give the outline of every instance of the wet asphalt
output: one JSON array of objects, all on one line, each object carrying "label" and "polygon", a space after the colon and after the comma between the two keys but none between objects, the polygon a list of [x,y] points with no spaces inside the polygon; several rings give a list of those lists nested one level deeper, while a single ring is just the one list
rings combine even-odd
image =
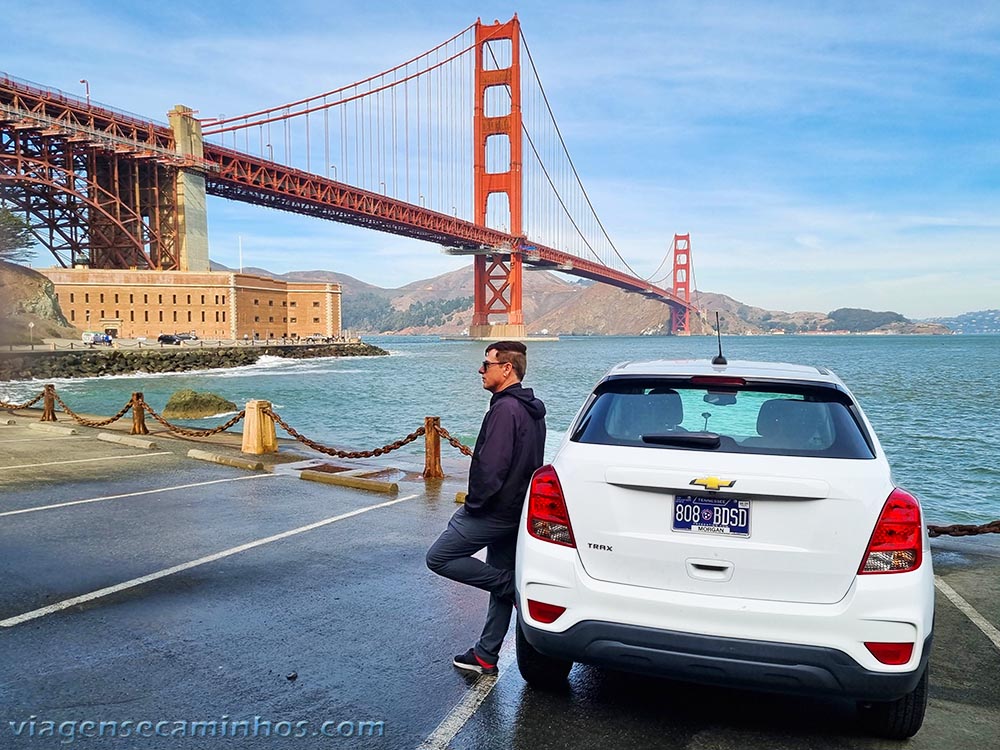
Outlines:
[{"label": "wet asphalt", "polygon": [[[20,422],[0,429],[0,622],[43,609],[58,602],[214,556],[201,564],[0,629],[0,748],[418,747],[485,748],[915,748],[996,747],[1000,742],[1000,651],[966,615],[939,593],[929,709],[923,730],[908,744],[874,740],[859,734],[852,702],[757,694],[687,685],[577,665],[564,692],[548,693],[526,688],[507,648],[499,678],[470,679],[450,666],[450,657],[471,645],[481,628],[487,595],[435,577],[424,566],[424,552],[447,522],[464,479],[460,471],[442,482],[423,483],[401,462],[399,494],[390,496],[300,481],[292,465],[257,473],[187,459],[189,444],[157,436],[158,448],[149,451],[96,441],[92,429],[64,438],[28,429]],[[935,571],[994,627],[1000,626],[1000,543],[979,538],[935,542]],[[95,737],[88,722],[129,722],[130,737]],[[230,728],[235,737],[204,736],[207,721]],[[186,736],[135,736],[158,731]]]}]

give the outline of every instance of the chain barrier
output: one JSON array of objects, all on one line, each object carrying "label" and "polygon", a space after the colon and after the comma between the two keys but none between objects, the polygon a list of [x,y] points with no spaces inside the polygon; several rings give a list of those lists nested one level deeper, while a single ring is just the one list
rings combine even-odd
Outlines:
[{"label": "chain barrier", "polygon": [[928,525],[927,527],[929,536],[933,538],[943,535],[956,537],[969,536],[991,533],[1000,533],[1000,520],[980,525],[958,524],[947,526]]},{"label": "chain barrier", "polygon": [[214,428],[202,430],[198,430],[180,427],[170,423],[160,415],[147,403],[143,401],[142,405],[145,411],[149,413],[156,421],[172,432],[187,437],[206,437],[224,432],[242,420],[246,414],[246,409],[242,410],[230,420],[225,423]]},{"label": "chain barrier", "polygon": [[0,401],[0,409],[7,410],[12,410],[10,411],[25,409],[29,408],[39,401],[44,397],[44,390],[32,399],[21,404],[12,404],[4,401]]},{"label": "chain barrier", "polygon": [[398,449],[412,442],[426,433],[426,429],[422,426],[402,439],[370,451],[345,451],[333,449],[325,446],[300,434],[283,420],[279,415],[269,408],[260,410],[274,420],[287,433],[296,440],[319,452],[335,457],[351,459],[377,457]]},{"label": "chain barrier", "polygon": [[[422,426],[403,438],[381,447],[366,451],[348,451],[329,448],[299,433],[270,408],[266,408],[261,411],[274,420],[291,437],[318,452],[335,457],[350,459],[378,457],[398,449],[426,434],[427,430]],[[185,428],[170,423],[160,415],[145,401],[141,401],[141,408],[172,433],[188,437],[206,437],[224,432],[245,418],[246,410],[242,410],[227,422],[214,428],[201,430]],[[927,525],[928,534],[931,538],[942,536],[962,537],[993,533],[1000,533],[1000,520],[982,524]],[[63,411],[79,424],[89,427],[101,427],[117,421],[127,414],[134,406],[132,400],[112,417],[101,420],[90,420],[74,412],[52,388],[53,397]],[[436,425],[437,434],[466,456],[472,456],[473,450],[451,435],[443,426]],[[0,409],[13,411],[30,408],[44,397],[44,391],[21,405],[0,401]]]},{"label": "chain barrier", "polygon": [[471,457],[473,454],[473,450],[452,436],[450,434],[446,429],[438,425],[436,429],[439,435],[462,453],[467,456]]},{"label": "chain barrier", "polygon": [[112,417],[102,420],[91,420],[81,416],[69,408],[53,388],[53,394],[55,401],[59,404],[63,411],[79,424],[89,427],[101,427],[112,423],[122,418],[132,407],[132,402],[127,403],[117,414]]}]

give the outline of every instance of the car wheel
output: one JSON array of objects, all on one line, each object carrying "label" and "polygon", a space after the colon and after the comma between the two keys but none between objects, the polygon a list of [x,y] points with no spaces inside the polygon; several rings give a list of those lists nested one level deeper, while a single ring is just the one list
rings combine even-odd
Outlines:
[{"label": "car wheel", "polygon": [[929,665],[924,671],[917,685],[913,691],[894,701],[882,702],[859,703],[859,715],[863,728],[872,735],[890,739],[906,739],[915,735],[923,723],[928,697]]},{"label": "car wheel", "polygon": [[532,647],[525,637],[520,622],[516,628],[516,652],[518,667],[523,679],[533,687],[552,690],[566,686],[566,679],[573,665],[572,661],[550,657],[542,654]]}]

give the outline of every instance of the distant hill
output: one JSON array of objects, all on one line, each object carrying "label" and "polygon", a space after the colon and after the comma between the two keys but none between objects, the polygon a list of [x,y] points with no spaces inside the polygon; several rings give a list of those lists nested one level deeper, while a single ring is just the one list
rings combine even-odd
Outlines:
[{"label": "distant hill", "polygon": [[1000,333],[1000,309],[990,309],[980,311],[964,313],[955,317],[930,319],[924,322],[944,325],[958,333],[967,334],[993,334]]},{"label": "distant hill", "polygon": [[[349,276],[327,271],[298,271],[277,275],[260,268],[244,268],[245,272],[293,281],[317,280],[341,283],[343,290],[343,318],[345,328],[362,332],[459,335],[472,325],[473,266],[469,266],[394,289],[379,288]],[[669,308],[663,303],[607,285],[562,277],[549,271],[524,270],[523,312],[528,332],[571,335],[668,335],[670,328]],[[691,319],[692,334],[713,333],[715,311],[719,312],[722,333],[739,334],[851,332],[855,333],[950,333],[946,326],[925,322],[914,323],[895,312],[882,312],[846,307],[826,313],[773,311],[748,305],[721,294],[695,291],[692,302],[704,313]],[[232,270],[212,264],[220,270]]]}]

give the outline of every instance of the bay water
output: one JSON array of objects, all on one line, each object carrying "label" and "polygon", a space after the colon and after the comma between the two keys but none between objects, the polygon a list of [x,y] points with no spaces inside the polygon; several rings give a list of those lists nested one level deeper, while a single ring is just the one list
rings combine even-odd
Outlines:
[{"label": "bay water", "polygon": [[[722,337],[726,357],[825,366],[838,374],[861,402],[889,457],[897,483],[921,497],[929,523],[982,523],[1000,519],[1000,336],[797,336]],[[391,352],[389,357],[289,360],[266,356],[252,366],[212,371],[55,380],[60,396],[76,411],[111,415],[129,400],[132,391],[143,391],[148,402],[160,412],[172,392],[184,388],[212,391],[242,406],[249,399],[265,399],[294,429],[326,445],[365,451],[397,440],[423,424],[424,415],[440,416],[443,427],[468,444],[473,444],[489,400],[477,372],[486,344],[467,341],[442,341],[435,337],[371,337],[364,339]],[[565,337],[558,341],[530,342],[525,386],[533,388],[548,408],[547,458],[551,458],[568,425],[598,379],[613,365],[622,361],[661,358],[711,358],[717,351],[714,337]],[[40,381],[0,383],[0,397],[15,401],[38,393]],[[226,420],[222,415],[204,420],[189,420],[182,423],[204,429]],[[412,456],[422,452],[422,439],[401,450]],[[459,455],[444,443],[442,451]]]}]

